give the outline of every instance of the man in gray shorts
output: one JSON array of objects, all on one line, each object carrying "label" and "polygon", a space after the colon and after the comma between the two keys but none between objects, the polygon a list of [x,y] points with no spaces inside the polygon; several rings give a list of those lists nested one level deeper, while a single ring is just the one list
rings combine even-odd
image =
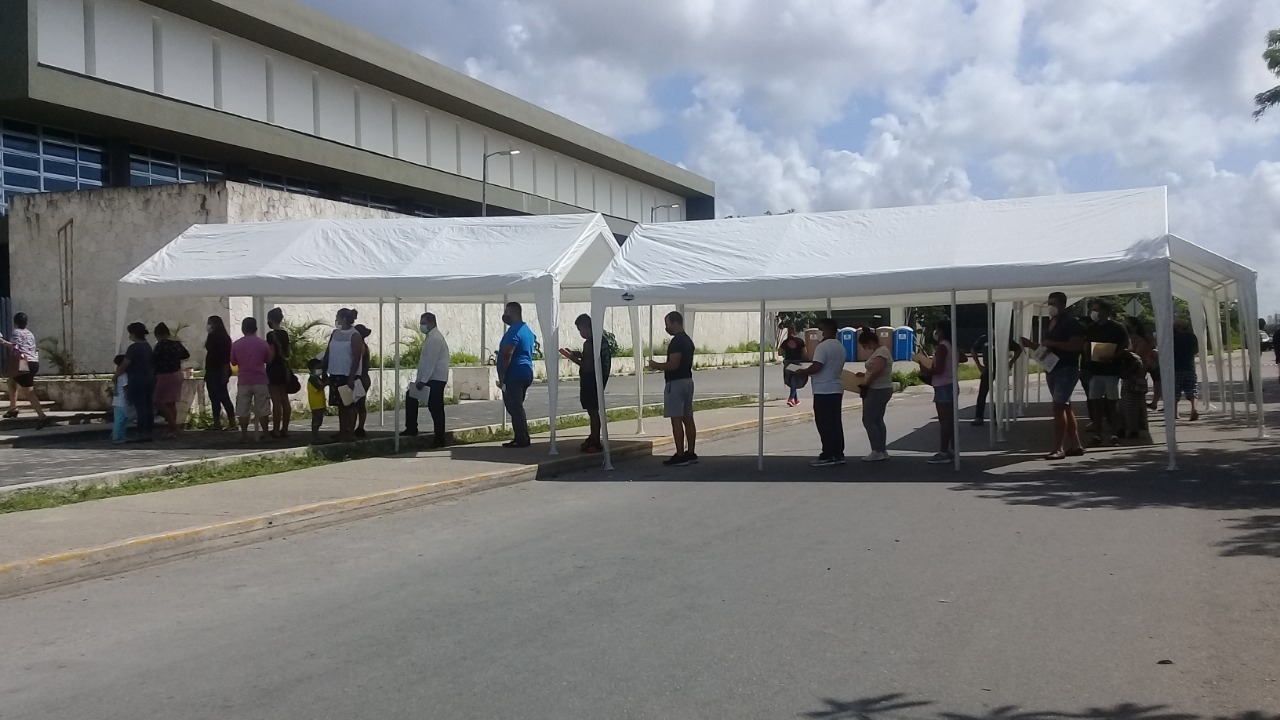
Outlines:
[{"label": "man in gray shorts", "polygon": [[696,439],[696,427],[694,417],[694,383],[692,375],[695,347],[693,341],[684,331],[684,322],[681,313],[671,312],[665,318],[666,332],[671,336],[665,361],[660,363],[650,360],[649,365],[650,369],[663,371],[665,376],[664,407],[664,416],[671,420],[676,453],[662,464],[669,466],[684,466],[699,461],[695,451]]}]

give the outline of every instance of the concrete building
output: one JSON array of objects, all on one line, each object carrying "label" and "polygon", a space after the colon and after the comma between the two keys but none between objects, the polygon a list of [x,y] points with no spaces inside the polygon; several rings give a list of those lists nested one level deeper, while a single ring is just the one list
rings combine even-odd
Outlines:
[{"label": "concrete building", "polygon": [[[714,183],[289,0],[0,0],[0,212],[9,214],[0,238],[6,244],[0,292],[28,314],[39,333],[75,351],[78,370],[103,370],[114,350],[110,325],[114,281],[193,222],[232,222],[249,218],[479,215],[484,199],[491,214],[601,212],[620,241],[639,222],[713,218]],[[237,298],[137,310],[139,319],[203,326],[203,315],[219,308],[236,322]],[[759,318],[727,316],[698,323],[717,336],[706,340],[713,349],[751,337]],[[478,323],[478,309],[458,310],[457,323]],[[200,184],[177,191],[166,186]]]}]

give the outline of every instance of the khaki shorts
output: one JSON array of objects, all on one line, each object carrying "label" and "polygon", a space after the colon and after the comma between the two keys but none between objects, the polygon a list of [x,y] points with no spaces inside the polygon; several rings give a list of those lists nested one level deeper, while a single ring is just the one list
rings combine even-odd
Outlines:
[{"label": "khaki shorts", "polygon": [[694,413],[694,382],[692,378],[686,378],[666,382],[664,396],[664,418],[677,418],[692,417]]},{"label": "khaki shorts", "polygon": [[268,385],[248,385],[240,384],[237,389],[236,405],[237,417],[242,420],[247,420],[250,416],[251,409],[256,410],[256,418],[261,420],[270,418],[272,409]]}]

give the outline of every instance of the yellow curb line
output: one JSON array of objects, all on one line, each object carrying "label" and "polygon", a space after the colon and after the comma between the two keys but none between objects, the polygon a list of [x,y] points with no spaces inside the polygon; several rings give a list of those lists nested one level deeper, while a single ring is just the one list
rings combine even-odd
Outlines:
[{"label": "yellow curb line", "polygon": [[[451,497],[533,480],[541,474],[588,469],[600,462],[599,456],[583,455],[549,459],[535,464],[364,495],[308,504],[230,521],[136,537],[92,547],[76,549],[50,555],[0,564],[0,599],[78,581],[104,577],[195,554],[282,537],[294,533],[393,512]],[[655,450],[675,444],[672,437],[623,441],[613,455],[616,459],[652,455]],[[757,419],[706,429],[699,434],[703,438],[720,437],[759,427]],[[809,414],[796,413],[766,419],[764,426],[778,428],[811,422]],[[846,411],[858,406],[844,406]]]}]

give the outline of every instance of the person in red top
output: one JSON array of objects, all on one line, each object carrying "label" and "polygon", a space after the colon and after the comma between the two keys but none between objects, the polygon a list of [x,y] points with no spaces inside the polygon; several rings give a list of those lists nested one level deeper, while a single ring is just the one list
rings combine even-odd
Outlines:
[{"label": "person in red top", "polygon": [[231,353],[231,364],[238,367],[238,383],[236,407],[241,430],[241,441],[247,443],[251,409],[256,411],[257,420],[261,430],[260,439],[264,440],[270,437],[271,407],[267,367],[274,357],[274,351],[265,340],[257,335],[258,325],[255,318],[247,317],[242,322],[243,337],[233,343]]}]

